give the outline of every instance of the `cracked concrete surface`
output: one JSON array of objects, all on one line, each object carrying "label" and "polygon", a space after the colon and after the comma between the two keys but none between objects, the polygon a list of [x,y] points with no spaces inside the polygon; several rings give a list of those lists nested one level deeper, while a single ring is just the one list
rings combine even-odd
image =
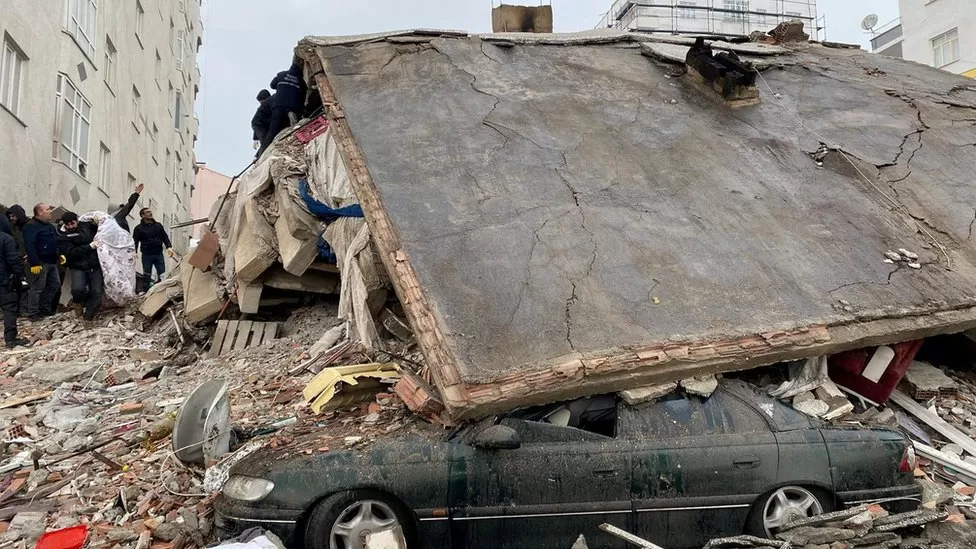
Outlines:
[{"label": "cracked concrete surface", "polygon": [[[385,42],[319,48],[329,78],[404,247],[447,336],[465,384],[487,382],[518,371],[534,371],[609,350],[677,340],[707,341],[802,327],[911,314],[914,310],[955,309],[976,305],[976,258],[969,240],[976,215],[976,187],[971,184],[976,148],[959,145],[976,143],[976,95],[955,76],[899,60],[815,46],[790,55],[790,62],[762,73],[778,99],[762,86],[763,104],[733,111],[635,49],[602,45],[494,45],[475,38],[433,38],[430,47],[407,51]],[[821,168],[807,155],[821,143],[850,155],[881,189],[889,189],[910,214],[891,206],[846,163],[827,158]],[[925,266],[919,271],[883,263],[885,250],[900,248],[916,250]],[[952,270],[939,265],[940,253],[913,221],[928,226],[953,258]],[[835,309],[839,299],[852,303],[854,314]]]}]

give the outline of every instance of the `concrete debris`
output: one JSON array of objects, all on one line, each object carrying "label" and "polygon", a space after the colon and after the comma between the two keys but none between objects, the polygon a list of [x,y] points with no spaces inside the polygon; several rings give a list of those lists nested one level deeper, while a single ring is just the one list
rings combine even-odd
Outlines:
[{"label": "concrete debris", "polygon": [[687,393],[707,398],[718,388],[718,379],[713,375],[684,379],[680,381],[680,385]]},{"label": "concrete debris", "polygon": [[958,384],[939,369],[925,362],[913,361],[903,379],[908,388],[907,393],[917,400],[928,400],[938,396],[948,397],[955,396],[958,392]]},{"label": "concrete debris", "polygon": [[677,390],[678,386],[678,382],[672,382],[663,384],[655,385],[622,391],[619,394],[627,404],[634,406],[640,404],[654,401]]},{"label": "concrete debris", "polygon": [[854,531],[842,528],[822,527],[801,527],[777,534],[778,538],[789,543],[794,546],[817,545],[828,545],[837,542],[849,540],[854,538],[858,535]]},{"label": "concrete debris", "polygon": [[774,39],[774,44],[785,44],[790,43],[805,42],[809,40],[810,36],[804,32],[804,25],[802,21],[796,20],[786,21],[779,24],[767,34]]}]

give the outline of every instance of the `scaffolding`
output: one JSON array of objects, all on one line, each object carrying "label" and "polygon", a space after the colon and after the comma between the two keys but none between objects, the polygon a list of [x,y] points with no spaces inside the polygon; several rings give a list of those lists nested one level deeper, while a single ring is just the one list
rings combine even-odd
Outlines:
[{"label": "scaffolding", "polygon": [[820,32],[825,30],[825,19],[818,15],[816,0],[615,0],[601,22],[600,27],[643,32],[721,36],[747,36],[755,31],[768,31],[783,21],[800,20],[811,35],[819,39]]}]

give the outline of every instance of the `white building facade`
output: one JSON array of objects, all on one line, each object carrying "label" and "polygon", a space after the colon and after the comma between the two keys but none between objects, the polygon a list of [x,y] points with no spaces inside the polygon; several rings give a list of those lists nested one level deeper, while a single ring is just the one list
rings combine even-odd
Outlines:
[{"label": "white building facade", "polygon": [[[163,225],[188,220],[198,122],[192,113],[201,78],[195,59],[203,40],[199,0],[1,0],[0,5],[0,33],[3,48],[0,60],[0,204],[22,204],[29,213],[34,203],[43,202],[81,213],[92,210],[111,210],[126,200],[138,183],[145,186],[129,225],[136,223],[138,208],[150,207]],[[177,250],[184,250],[189,237],[178,231],[170,236]]]},{"label": "white building facade", "polygon": [[899,0],[900,18],[876,30],[871,42],[873,52],[903,58],[976,79],[976,4],[969,0]]},{"label": "white building facade", "polygon": [[748,35],[755,31],[767,32],[783,21],[798,20],[803,21],[806,31],[814,38],[821,27],[815,0],[615,0],[600,26],[625,30],[678,34],[730,36]]}]

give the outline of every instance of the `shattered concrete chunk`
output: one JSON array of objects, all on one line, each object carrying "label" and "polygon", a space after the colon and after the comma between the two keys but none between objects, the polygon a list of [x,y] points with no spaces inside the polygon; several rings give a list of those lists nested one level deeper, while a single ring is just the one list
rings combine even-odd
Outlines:
[{"label": "shattered concrete chunk", "polygon": [[98,364],[83,362],[42,362],[35,364],[24,371],[23,375],[29,377],[55,385],[59,385],[66,382],[76,381],[84,377],[89,376],[100,366]]},{"label": "shattered concrete chunk", "polygon": [[869,510],[867,505],[860,506],[806,518],[791,522],[782,527],[780,532],[786,532],[801,527],[816,527],[831,523],[842,522],[859,515],[864,512]]},{"label": "shattered concrete chunk", "polygon": [[798,403],[794,403],[794,408],[798,411],[806,415],[817,418],[821,417],[829,412],[830,408],[828,404],[820,400],[812,399],[814,400],[803,401]]},{"label": "shattered concrete chunk", "polygon": [[914,526],[918,526],[944,520],[949,517],[949,513],[944,511],[941,512],[933,510],[924,510],[890,516],[883,519],[884,523],[874,529],[878,532],[890,532]]},{"label": "shattered concrete chunk", "polygon": [[839,541],[845,541],[856,537],[856,533],[850,530],[840,528],[818,527],[800,527],[784,532],[778,533],[777,537],[794,545],[802,546],[805,545],[817,545],[830,544]]},{"label": "shattered concrete chunk", "polygon": [[766,539],[748,535],[742,535],[740,536],[728,537],[715,539],[708,542],[703,549],[759,549],[768,547],[783,548],[787,548],[789,543],[782,541]]},{"label": "shattered concrete chunk", "polygon": [[620,395],[628,405],[634,406],[640,404],[653,401],[657,399],[673,392],[679,387],[677,382],[660,384],[621,391]]},{"label": "shattered concrete chunk", "polygon": [[883,533],[872,533],[847,541],[846,543],[854,547],[865,547],[894,541],[896,544],[901,543],[901,538],[898,534],[891,532],[887,532]]},{"label": "shattered concrete chunk", "polygon": [[683,389],[690,394],[700,396],[707,398],[717,389],[718,385],[717,378],[713,375],[707,376],[698,376],[691,378],[681,380],[680,384]]},{"label": "shattered concrete chunk", "polygon": [[45,530],[46,512],[22,512],[14,516],[9,525],[7,531],[0,535],[0,543],[14,542],[21,539],[27,540],[28,544],[32,546]]},{"label": "shattered concrete chunk", "polygon": [[938,482],[931,481],[927,479],[919,479],[918,482],[922,489],[922,504],[938,507],[953,500],[955,494],[952,488]]}]

